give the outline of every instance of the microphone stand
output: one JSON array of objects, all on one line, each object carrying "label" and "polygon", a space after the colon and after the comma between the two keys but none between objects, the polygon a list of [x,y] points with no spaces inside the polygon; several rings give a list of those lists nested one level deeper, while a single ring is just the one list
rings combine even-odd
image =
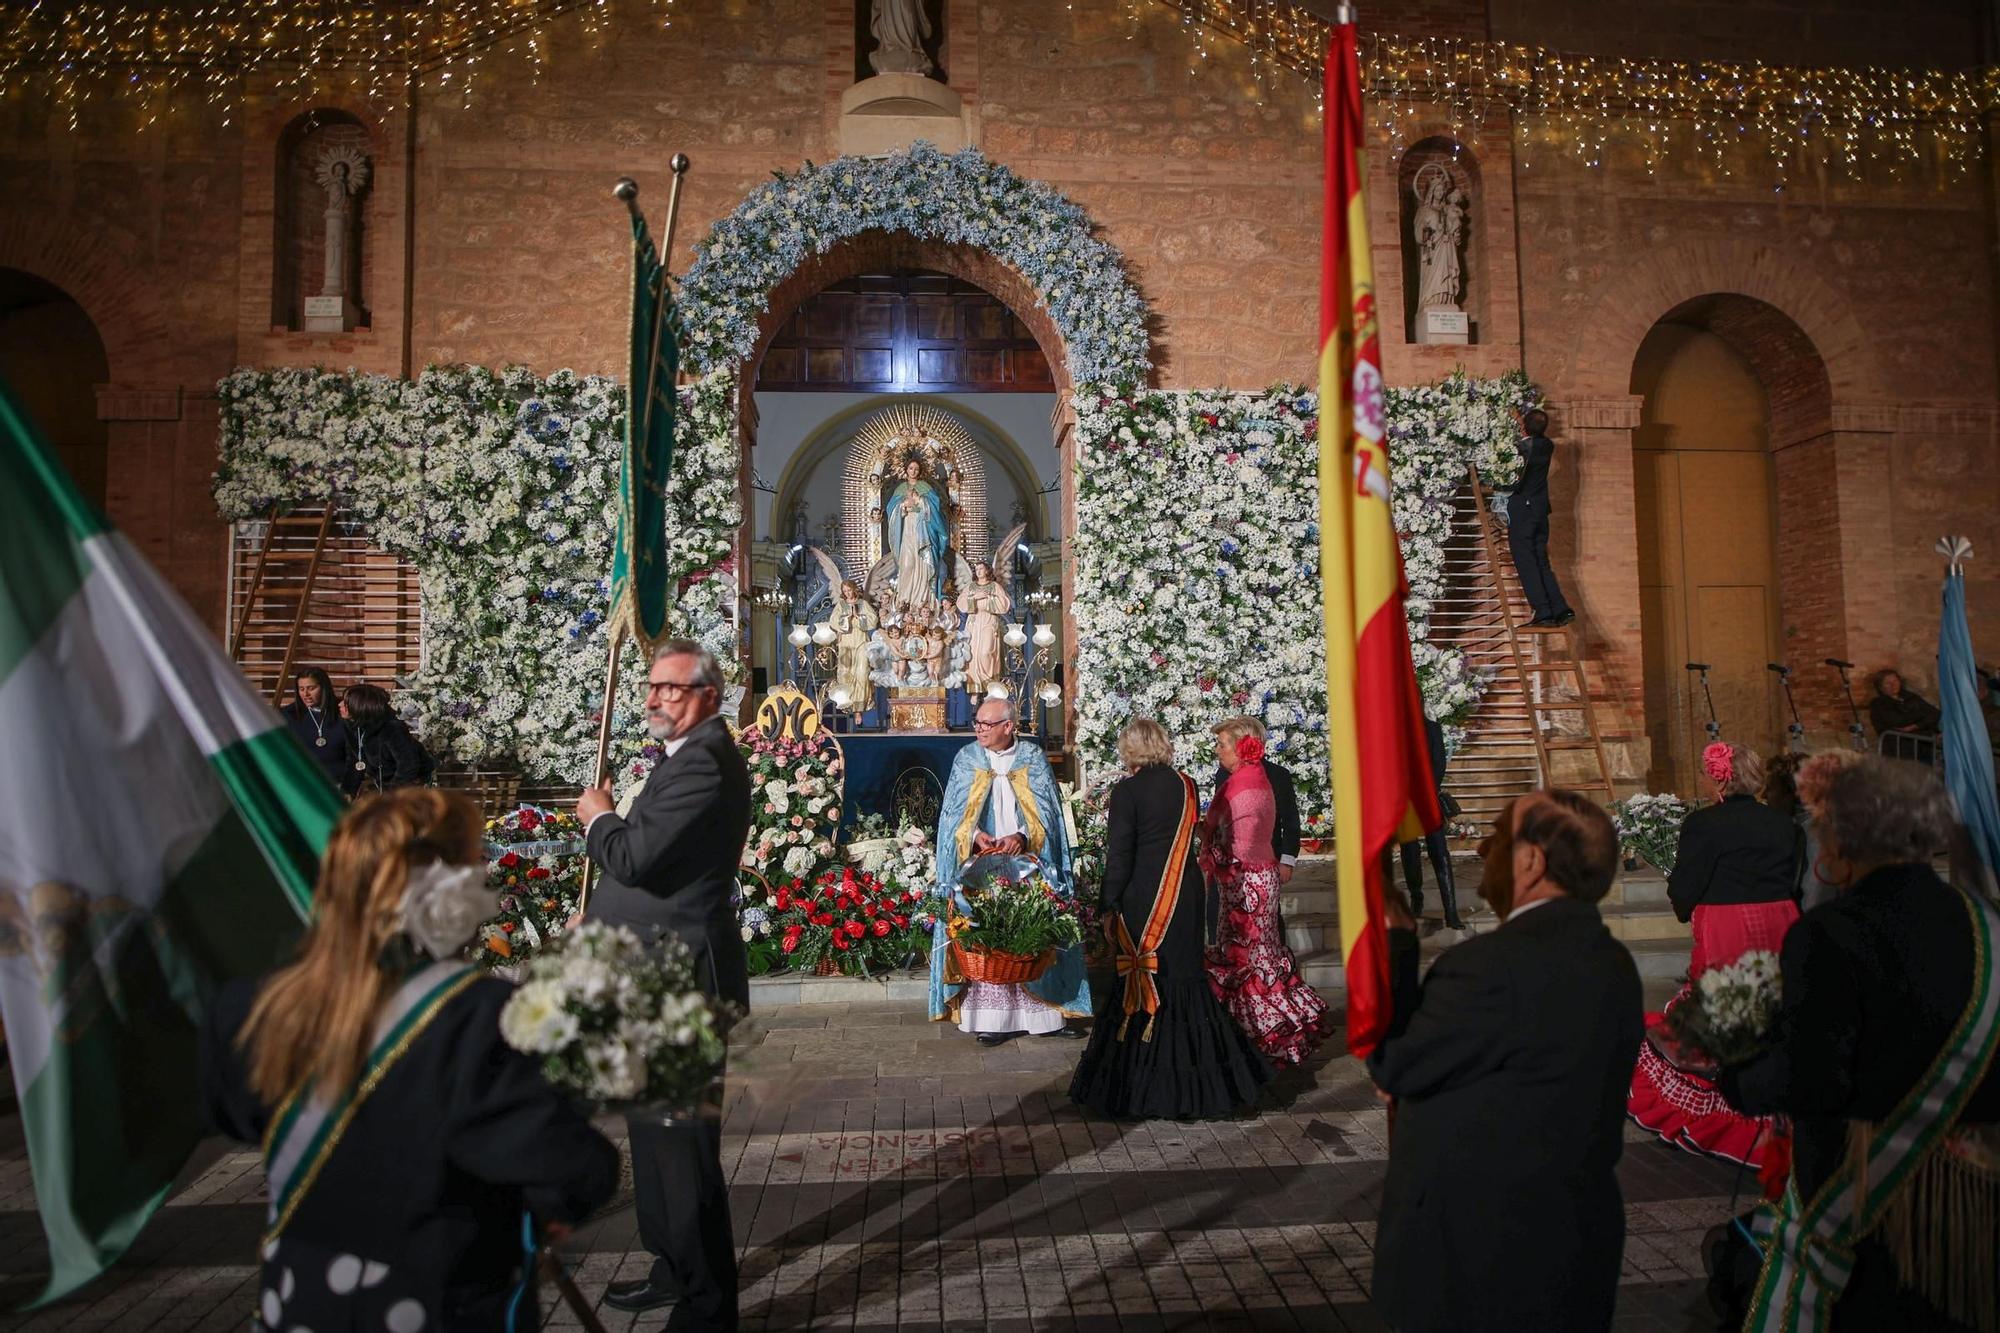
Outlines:
[{"label": "microphone stand", "polygon": [[1849,673],[1854,664],[1836,659],[1825,659],[1825,665],[1832,666],[1838,671],[1843,691],[1850,710],[1851,720],[1848,730],[1854,750],[1867,752],[1866,735],[1858,708],[1852,692]]},{"label": "microphone stand", "polygon": [[1714,705],[1708,677],[1709,664],[1691,662],[1684,665],[1685,669],[1699,673],[1700,683],[1706,704],[1708,715],[1705,730],[1711,743],[1721,739],[1722,731]]},{"label": "microphone stand", "polygon": [[1805,732],[1789,680],[1791,669],[1788,665],[1767,663],[1767,669],[1779,675],[1791,720],[1787,727],[1787,750],[1794,754],[1805,754],[1804,742]]}]

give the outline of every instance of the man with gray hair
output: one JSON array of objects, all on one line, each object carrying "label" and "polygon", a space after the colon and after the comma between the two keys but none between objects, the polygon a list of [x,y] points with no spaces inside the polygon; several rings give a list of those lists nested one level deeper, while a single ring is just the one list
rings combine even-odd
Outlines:
[{"label": "man with gray hair", "polygon": [[[646,686],[646,727],[665,751],[625,816],[614,811],[608,787],[585,789],[577,803],[589,854],[604,876],[588,907],[591,918],[632,929],[650,946],[671,935],[692,950],[698,981],[708,995],[749,1008],[747,962],[731,897],[750,819],[749,775],[741,753],[719,713],[724,678],[715,657],[693,639],[662,642],[653,658]],[[719,1160],[719,1117],[704,1115],[691,1126],[633,1119],[629,1123],[640,1238],[656,1261],[642,1280],[611,1284],[605,1300],[615,1309],[638,1312],[677,1301],[669,1329],[734,1330],[737,1326],[737,1270],[726,1183]]]}]

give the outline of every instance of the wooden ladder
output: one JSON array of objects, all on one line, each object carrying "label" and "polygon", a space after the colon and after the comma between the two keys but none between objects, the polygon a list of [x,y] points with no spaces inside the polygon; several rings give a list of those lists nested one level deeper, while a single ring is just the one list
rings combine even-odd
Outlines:
[{"label": "wooden ladder", "polygon": [[[331,502],[318,511],[302,510],[282,515],[275,507],[266,518],[263,539],[232,630],[228,653],[254,682],[275,663],[278,670],[268,678],[272,703],[278,705],[298,663],[299,650],[337,508]],[[280,638],[284,645],[281,653],[272,652]]]},{"label": "wooden ladder", "polygon": [[[1514,672],[1521,691],[1543,786],[1555,781],[1551,753],[1577,752],[1595,760],[1595,774],[1564,778],[1562,785],[1594,794],[1607,805],[1616,795],[1584,665],[1570,627],[1531,627],[1524,623],[1522,591],[1510,553],[1502,553],[1495,533],[1499,523],[1489,510],[1489,493],[1474,468],[1468,469],[1479,537],[1498,596],[1498,607]],[[1548,736],[1545,720],[1551,715],[1574,713],[1582,718],[1584,735]],[[1547,685],[1566,676],[1575,689],[1573,699],[1549,701]]]}]

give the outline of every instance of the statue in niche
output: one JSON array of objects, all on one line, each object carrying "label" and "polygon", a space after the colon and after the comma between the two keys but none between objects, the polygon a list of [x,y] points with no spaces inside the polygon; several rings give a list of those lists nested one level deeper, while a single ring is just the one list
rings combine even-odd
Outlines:
[{"label": "statue in niche", "polygon": [[1411,229],[1421,257],[1417,309],[1459,309],[1464,292],[1464,272],[1461,258],[1468,218],[1466,191],[1455,187],[1448,169],[1436,162],[1419,169],[1412,187],[1418,202]]},{"label": "statue in niche", "polygon": [[950,545],[947,498],[926,475],[923,459],[913,456],[904,461],[901,481],[894,489],[885,510],[888,544],[894,560],[893,607],[903,615],[921,609],[927,614],[943,600],[947,552]]},{"label": "statue in niche", "polygon": [[359,148],[352,145],[338,145],[326,149],[318,157],[315,167],[315,180],[326,192],[324,266],[321,296],[344,297],[350,290],[352,272],[350,241],[353,231],[355,200],[368,183],[369,159]]},{"label": "statue in niche", "polygon": [[869,30],[877,45],[869,55],[870,66],[876,74],[906,73],[927,76],[933,72],[935,66],[924,48],[933,31],[922,0],[872,0]]}]

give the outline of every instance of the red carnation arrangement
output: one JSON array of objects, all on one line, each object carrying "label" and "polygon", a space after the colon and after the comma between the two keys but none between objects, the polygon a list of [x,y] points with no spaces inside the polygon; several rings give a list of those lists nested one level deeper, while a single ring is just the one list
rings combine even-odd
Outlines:
[{"label": "red carnation arrangement", "polygon": [[923,895],[915,889],[898,889],[875,875],[848,865],[837,871],[827,870],[810,879],[796,878],[773,885],[770,894],[773,959],[802,970],[868,976],[898,968],[929,949],[920,916]]}]

